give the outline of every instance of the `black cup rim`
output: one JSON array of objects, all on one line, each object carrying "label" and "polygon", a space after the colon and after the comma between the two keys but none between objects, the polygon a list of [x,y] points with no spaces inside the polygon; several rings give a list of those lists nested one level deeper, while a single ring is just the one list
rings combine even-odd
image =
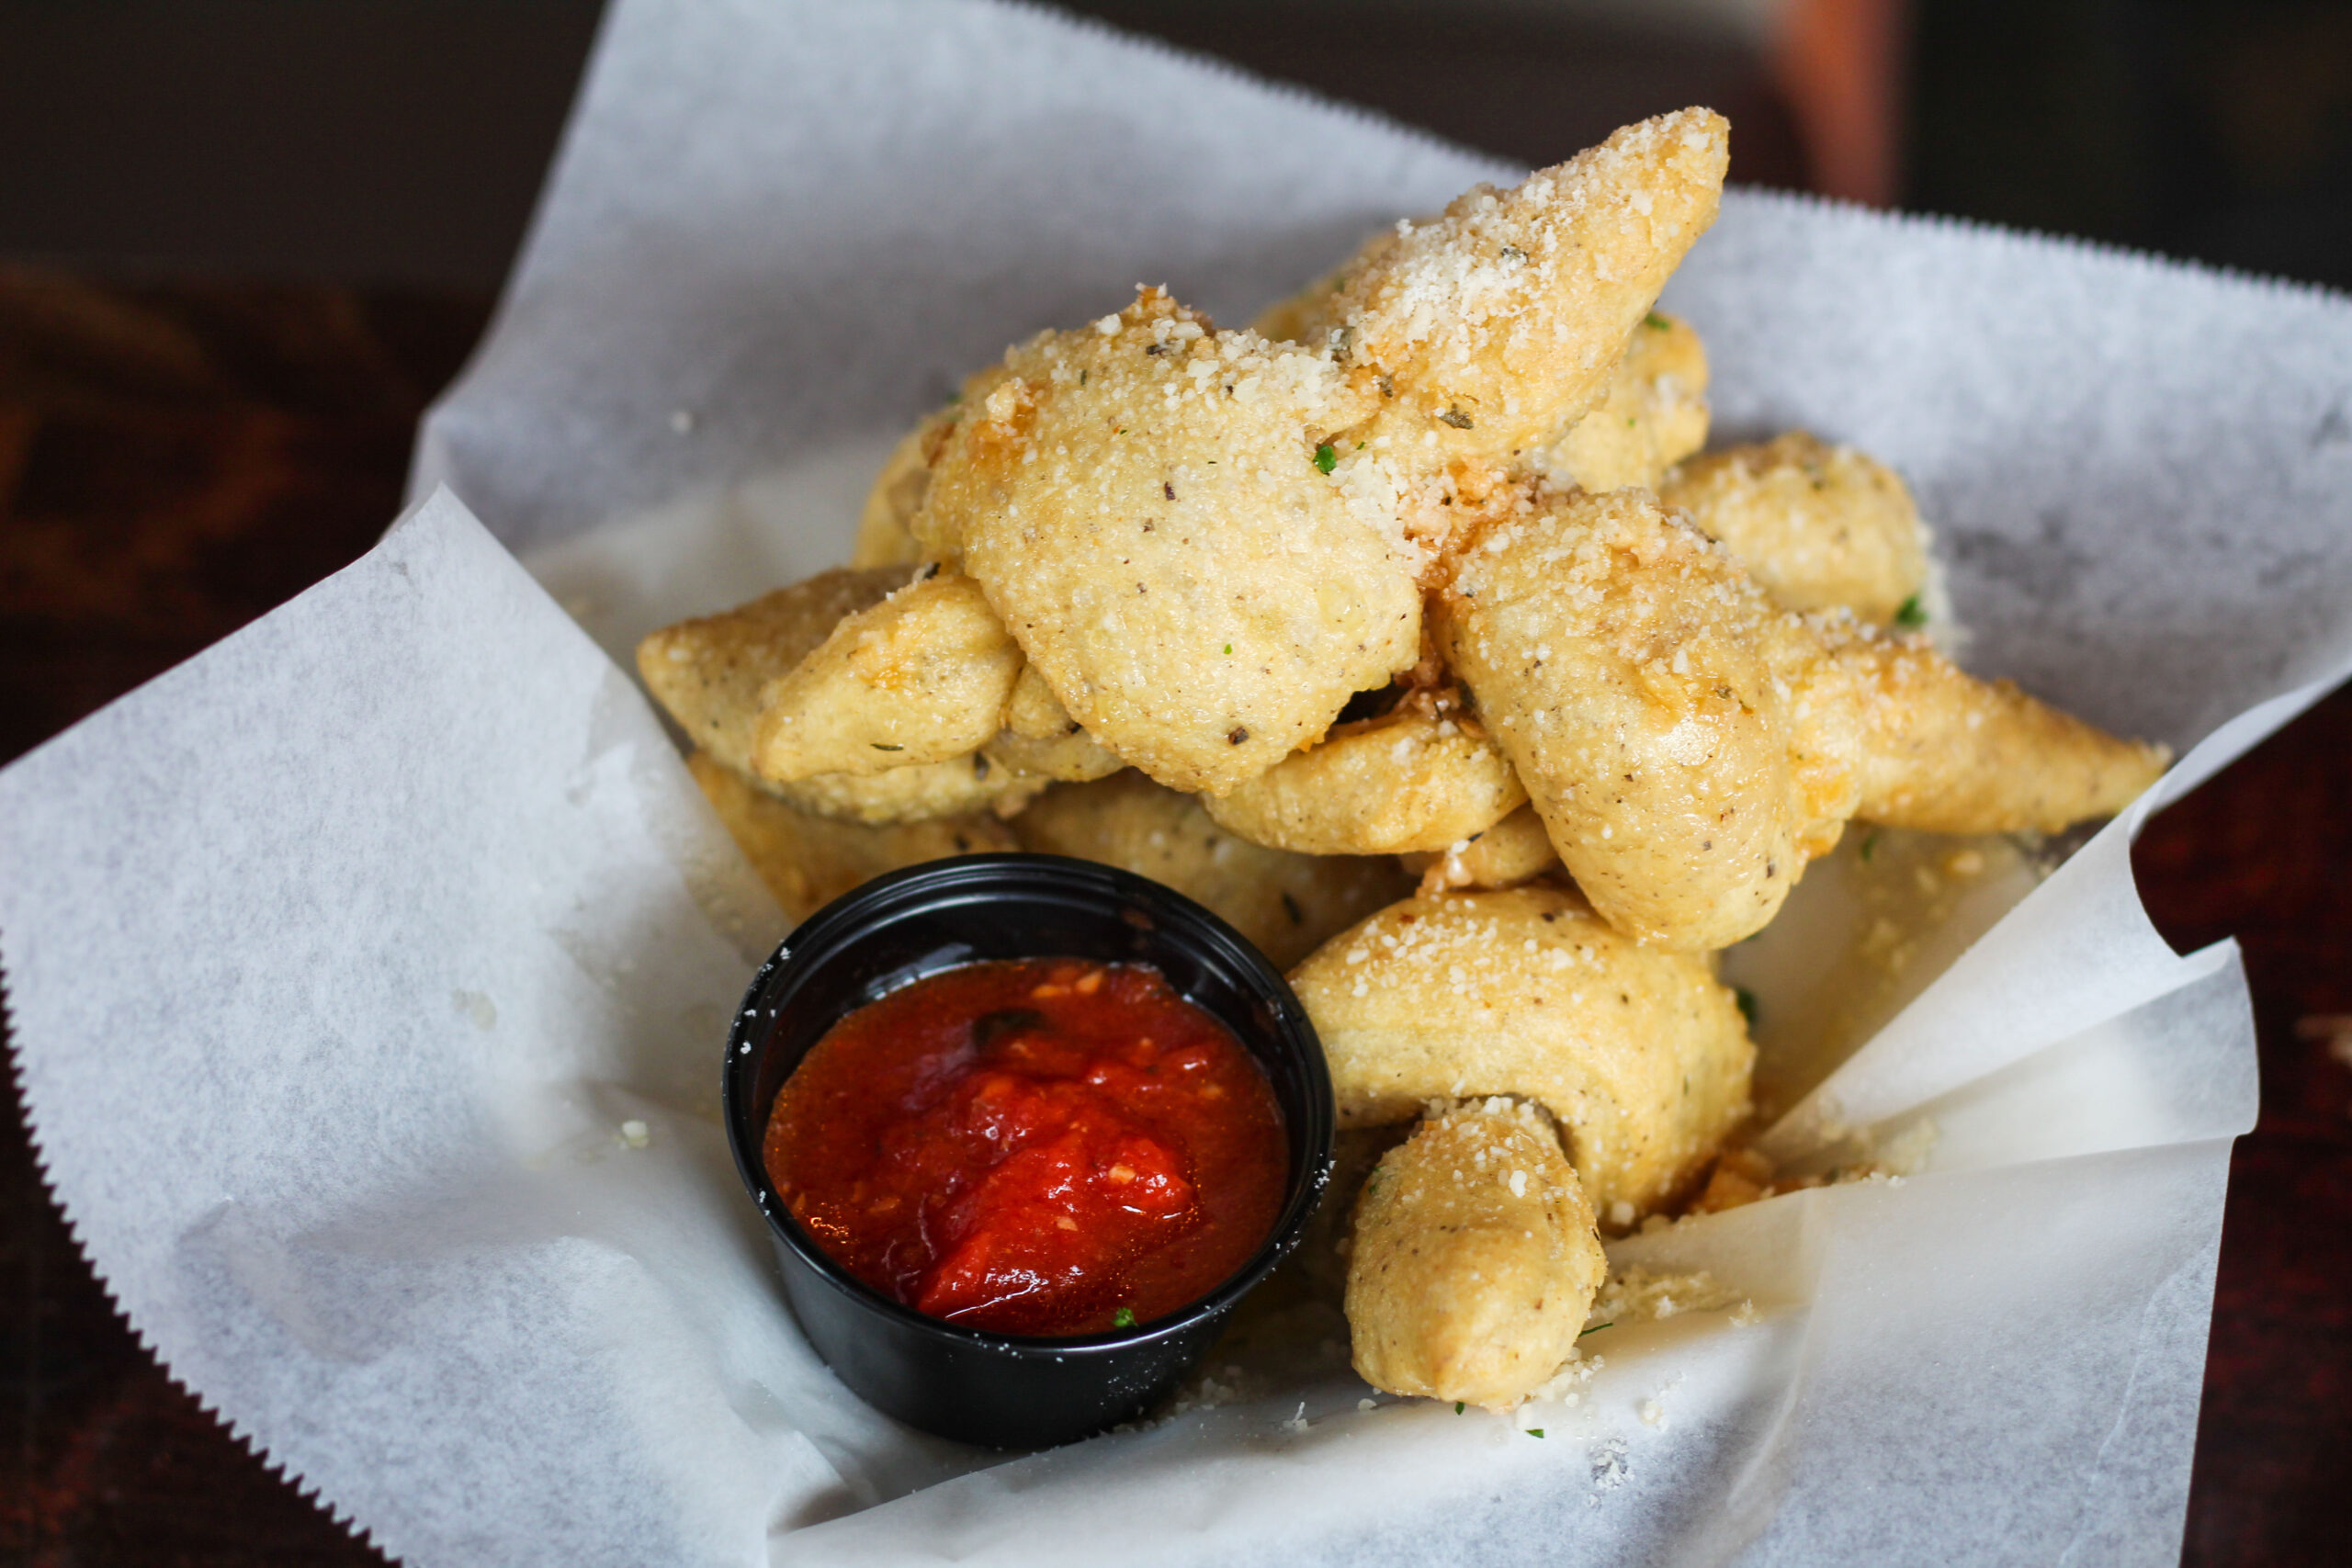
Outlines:
[{"label": "black cup rim", "polygon": [[[902,1327],[953,1345],[1003,1354],[1066,1359],[1102,1357],[1182,1335],[1228,1313],[1297,1246],[1329,1181],[1337,1108],[1324,1054],[1308,1015],[1279,970],[1221,917],[1170,887],[1118,867],[1067,857],[1029,852],[997,852],[925,863],[873,878],[822,908],[795,927],[752,977],[729,1029],[721,1083],[721,1111],[736,1168],[772,1234],[835,1291]],[[1287,1186],[1285,1201],[1264,1242],[1239,1269],[1215,1290],[1171,1313],[1129,1328],[1086,1336],[1057,1337],[993,1333],[917,1312],[855,1278],[816,1244],[778,1197],[764,1168],[759,1137],[746,1138],[741,1104],[757,1073],[763,1042],[774,1033],[774,1010],[763,1008],[764,994],[801,953],[812,965],[915,892],[964,883],[975,893],[1009,877],[1058,877],[1160,918],[1171,914],[1211,937],[1261,992],[1276,1022],[1273,1048],[1297,1054],[1306,1079],[1305,1106],[1283,1105],[1284,1115],[1303,1117],[1306,1157]],[[867,998],[869,1001],[951,964],[909,973]],[[1245,1024],[1217,1015],[1249,1046]],[[756,1120],[763,1136],[765,1112]]]}]

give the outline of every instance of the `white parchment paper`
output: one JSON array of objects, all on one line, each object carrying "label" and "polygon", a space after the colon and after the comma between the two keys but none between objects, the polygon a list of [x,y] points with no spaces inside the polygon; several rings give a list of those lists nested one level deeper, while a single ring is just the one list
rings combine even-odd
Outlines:
[{"label": "white parchment paper", "polygon": [[[940,0],[829,5],[625,0],[614,8],[548,195],[488,343],[421,439],[415,508],[368,558],[0,773],[0,961],[40,1154],[79,1236],[141,1336],[209,1404],[392,1553],[414,1562],[2154,1562],[2177,1553],[2230,1138],[2252,1123],[2256,1089],[2245,988],[2233,950],[2171,954],[2132,891],[2127,842],[2155,798],[2101,832],[1773,1131],[1782,1154],[1931,1116],[1942,1134],[1922,1176],[1801,1193],[1619,1245],[1620,1261],[1710,1271],[1754,1297],[1760,1322],[1701,1313],[1619,1329],[1582,1397],[1503,1420],[1416,1402],[1376,1405],[1344,1374],[1295,1375],[1266,1397],[1035,1457],[988,1456],[914,1435],[869,1413],[813,1360],[786,1314],[713,1112],[723,1022],[782,920],[705,807],[650,710],[603,648],[839,559],[870,464],[896,428],[1018,334],[1101,313],[1144,279],[1238,320],[1385,222],[1504,171],[1405,131],[1035,12]],[[1861,445],[1905,471],[1939,527],[1977,667],[2188,752],[2160,797],[2208,775],[2352,667],[2352,307],[2321,295],[1999,234],[1736,193],[1668,294],[1708,340],[1724,434],[1802,425]]]}]

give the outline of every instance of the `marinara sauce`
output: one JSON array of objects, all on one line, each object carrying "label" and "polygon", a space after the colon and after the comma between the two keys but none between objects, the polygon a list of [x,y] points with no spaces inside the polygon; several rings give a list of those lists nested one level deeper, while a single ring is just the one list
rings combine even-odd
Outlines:
[{"label": "marinara sauce", "polygon": [[825,1251],[856,1278],[924,1314],[1001,1333],[1078,1336],[1148,1321],[1203,1297],[1240,1268],[1270,1234],[1288,1184],[1283,1114],[1260,1065],[1216,1019],[1180,997],[1152,966],[1052,960],[966,964],[915,982],[843,1017],[808,1054],[776,1097],[764,1138],[763,1163],[786,1205]]}]

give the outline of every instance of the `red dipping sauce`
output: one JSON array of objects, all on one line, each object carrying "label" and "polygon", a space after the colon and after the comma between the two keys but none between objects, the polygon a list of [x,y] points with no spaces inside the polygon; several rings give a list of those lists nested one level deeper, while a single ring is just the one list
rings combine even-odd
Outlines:
[{"label": "red dipping sauce", "polygon": [[765,1134],[763,1162],[783,1201],[826,1253],[855,1277],[918,1312],[998,1333],[1080,1336],[1151,1321],[1203,1297],[1239,1269],[1271,1234],[1288,1182],[1283,1116],[1261,1066],[1219,1021],[1182,998],[1149,965],[1051,960],[970,964],[928,976],[845,1016],[808,1052],[776,1097]]}]

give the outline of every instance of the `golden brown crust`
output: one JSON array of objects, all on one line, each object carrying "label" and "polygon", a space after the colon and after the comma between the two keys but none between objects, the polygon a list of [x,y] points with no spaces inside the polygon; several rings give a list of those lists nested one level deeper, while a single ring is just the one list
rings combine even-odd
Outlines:
[{"label": "golden brown crust", "polygon": [[779,784],[826,773],[866,775],[967,755],[997,736],[1022,666],[1022,656],[975,582],[952,573],[939,572],[899,589],[883,601],[844,617],[808,656],[762,689],[752,763],[757,776]]},{"label": "golden brown crust", "polygon": [[1035,802],[1013,824],[1024,849],[1114,864],[1170,886],[1216,912],[1281,968],[1295,962],[1326,938],[1404,892],[1409,885],[1392,861],[1383,858],[1298,855],[1250,843],[1216,826],[1195,798],[1166,789],[1130,771],[1091,784],[1056,787]]},{"label": "golden brown crust", "polygon": [[1424,893],[1453,889],[1494,889],[1516,886],[1561,865],[1541,818],[1530,803],[1518,807],[1488,829],[1442,852],[1404,855],[1399,860],[1408,873],[1422,879]]},{"label": "golden brown crust", "polygon": [[1528,513],[1508,513],[1470,539],[1437,618],[1440,640],[1528,790],[1569,874],[1612,925],[1643,940],[1689,950],[1724,947],[1767,924],[1808,858],[1832,846],[1859,794],[1853,742],[1836,724],[1843,706],[1792,683],[1793,619],[1774,610],[1733,561],[1645,491],[1541,493]]},{"label": "golden brown crust", "polygon": [[1598,492],[1630,487],[1657,489],[1672,467],[1705,446],[1710,423],[1708,363],[1699,335],[1686,321],[1651,310],[1634,332],[1598,404],[1551,443],[1532,454],[1534,469],[1555,482]]},{"label": "golden brown crust", "polygon": [[1060,740],[1081,732],[1082,727],[1071,717],[1036,671],[1024,663],[1005,708],[1004,724],[1007,730],[1023,739],[1042,741]]},{"label": "golden brown crust", "polygon": [[1068,782],[1085,782],[1107,776],[1125,766],[1124,761],[1099,743],[1071,718],[1036,671],[1024,664],[1005,708],[1004,730],[985,749],[991,757],[1017,771]]},{"label": "golden brown crust", "polygon": [[1290,976],[1325,1045],[1342,1127],[1408,1121],[1430,1100],[1507,1094],[1539,1101],[1557,1119],[1587,1191],[1606,1217],[1619,1201],[1630,1205],[1619,1225],[1666,1202],[1691,1179],[1746,1111],[1753,1051],[1733,994],[1715,981],[1704,958],[1639,946],[1611,928],[1572,891],[1540,884],[1511,890],[1416,897],[1385,908],[1321,946]]},{"label": "golden brown crust", "polygon": [[1008,851],[1017,847],[1009,829],[992,815],[965,816],[903,825],[871,826],[821,817],[799,810],[700,750],[688,756],[687,766],[734,840],[790,919],[797,922],[870,878],[904,866],[960,854]]},{"label": "golden brown crust", "polygon": [[[1705,397],[1711,374],[1702,342],[1687,321],[1653,310],[1629,338],[1596,403],[1526,454],[1530,467],[1558,483],[1595,491],[1638,486],[1656,489],[1673,466],[1704,447],[1712,413]],[[1269,339],[1329,348],[1340,326],[1340,287],[1350,275],[1371,266],[1399,243],[1396,231],[1385,231],[1373,237],[1349,262],[1262,312],[1251,328]],[[1493,466],[1477,460],[1472,468]]]},{"label": "golden brown crust", "polygon": [[1851,447],[1828,445],[1804,432],[1789,432],[1766,443],[1732,447],[1689,461],[1657,488],[1664,505],[1687,511],[1702,531],[1721,543],[1783,608],[1804,612],[1843,605],[1863,619],[1884,625],[1922,593],[1928,581],[1928,537],[1913,500],[1898,475]]},{"label": "golden brown crust", "polygon": [[1034,739],[1006,729],[982,749],[992,761],[1018,773],[1061,782],[1082,783],[1107,777],[1126,766],[1122,760],[1079,729],[1059,739]]},{"label": "golden brown crust", "polygon": [[956,552],[1067,712],[1105,746],[1163,783],[1190,791],[1223,792],[1321,735],[1355,691],[1378,687],[1418,651],[1419,607],[1412,564],[1386,515],[1364,514],[1316,457],[1331,431],[1361,419],[1368,404],[1325,359],[1243,333],[1219,333],[1154,289],[1125,311],[1074,331],[1046,333],[1012,352],[993,378],[978,378],[935,464],[916,531],[936,553]]},{"label": "golden brown crust", "polygon": [[957,415],[954,405],[926,416],[900,439],[885,459],[862,509],[850,558],[852,567],[913,566],[923,558],[922,547],[911,531],[911,521],[928,487],[930,461]]},{"label": "golden brown crust", "polygon": [[1590,1204],[1549,1126],[1528,1110],[1500,1100],[1451,1109],[1420,1124],[1408,1141],[1382,1158],[1357,1205],[1345,1296],[1356,1371],[1385,1391],[1507,1408],[1524,1399],[1570,1359],[1607,1268]]},{"label": "golden brown crust", "polygon": [[1775,608],[1731,557],[1644,491],[1535,493],[1527,510],[1487,519],[1468,540],[1433,622],[1437,637],[1527,788],[1569,874],[1612,925],[1644,941],[1688,950],[1725,947],[1767,924],[1807,861],[1834,846],[1849,817],[1955,833],[2055,828],[2118,809],[2162,773],[2164,750],[2115,739],[1999,683],[1974,682],[1918,637],[1891,637],[1841,612],[1803,617]]},{"label": "golden brown crust", "polygon": [[1008,818],[1023,807],[1050,784],[1050,779],[1015,772],[994,762],[984,751],[936,762],[911,765],[872,775],[820,773],[786,783],[762,782],[769,792],[809,813],[839,819],[876,825],[916,822],[964,816],[985,809]]},{"label": "golden brown crust", "polygon": [[1210,815],[1224,827],[1258,843],[1310,854],[1376,854],[1442,849],[1485,831],[1527,799],[1506,758],[1474,723],[1408,705],[1388,715],[1336,727],[1321,742],[1205,803]]},{"label": "golden brown crust", "polygon": [[750,772],[763,687],[791,670],[828,637],[841,619],[878,602],[908,580],[909,568],[829,570],[720,614],[683,622],[650,634],[637,648],[637,663],[647,688],[699,747],[730,768]]},{"label": "golden brown crust", "polygon": [[1394,230],[1384,230],[1371,236],[1344,264],[1266,309],[1250,324],[1250,330],[1272,342],[1297,344],[1319,351],[1329,348],[1330,333],[1340,326],[1342,284],[1351,272],[1359,270],[1396,241]]},{"label": "golden brown crust", "polygon": [[2040,702],[2006,681],[1980,682],[1961,671],[1922,637],[1890,635],[1837,615],[1811,619],[1831,660],[1847,675],[1861,718],[1863,761],[1858,818],[1883,825],[1943,833],[2055,832],[2082,820],[2115,815],[2154,784],[2170,762],[2165,747],[2120,739]]},{"label": "golden brown crust", "polygon": [[1370,374],[1388,394],[1372,423],[1355,434],[1420,461],[1462,457],[1498,462],[1549,442],[1594,405],[1667,277],[1715,217],[1727,159],[1728,124],[1711,111],[1693,108],[1645,120],[1508,191],[1474,187],[1429,225],[1399,224],[1395,243],[1375,248],[1348,270],[1329,312],[1340,328],[1335,352],[1342,362]]}]

